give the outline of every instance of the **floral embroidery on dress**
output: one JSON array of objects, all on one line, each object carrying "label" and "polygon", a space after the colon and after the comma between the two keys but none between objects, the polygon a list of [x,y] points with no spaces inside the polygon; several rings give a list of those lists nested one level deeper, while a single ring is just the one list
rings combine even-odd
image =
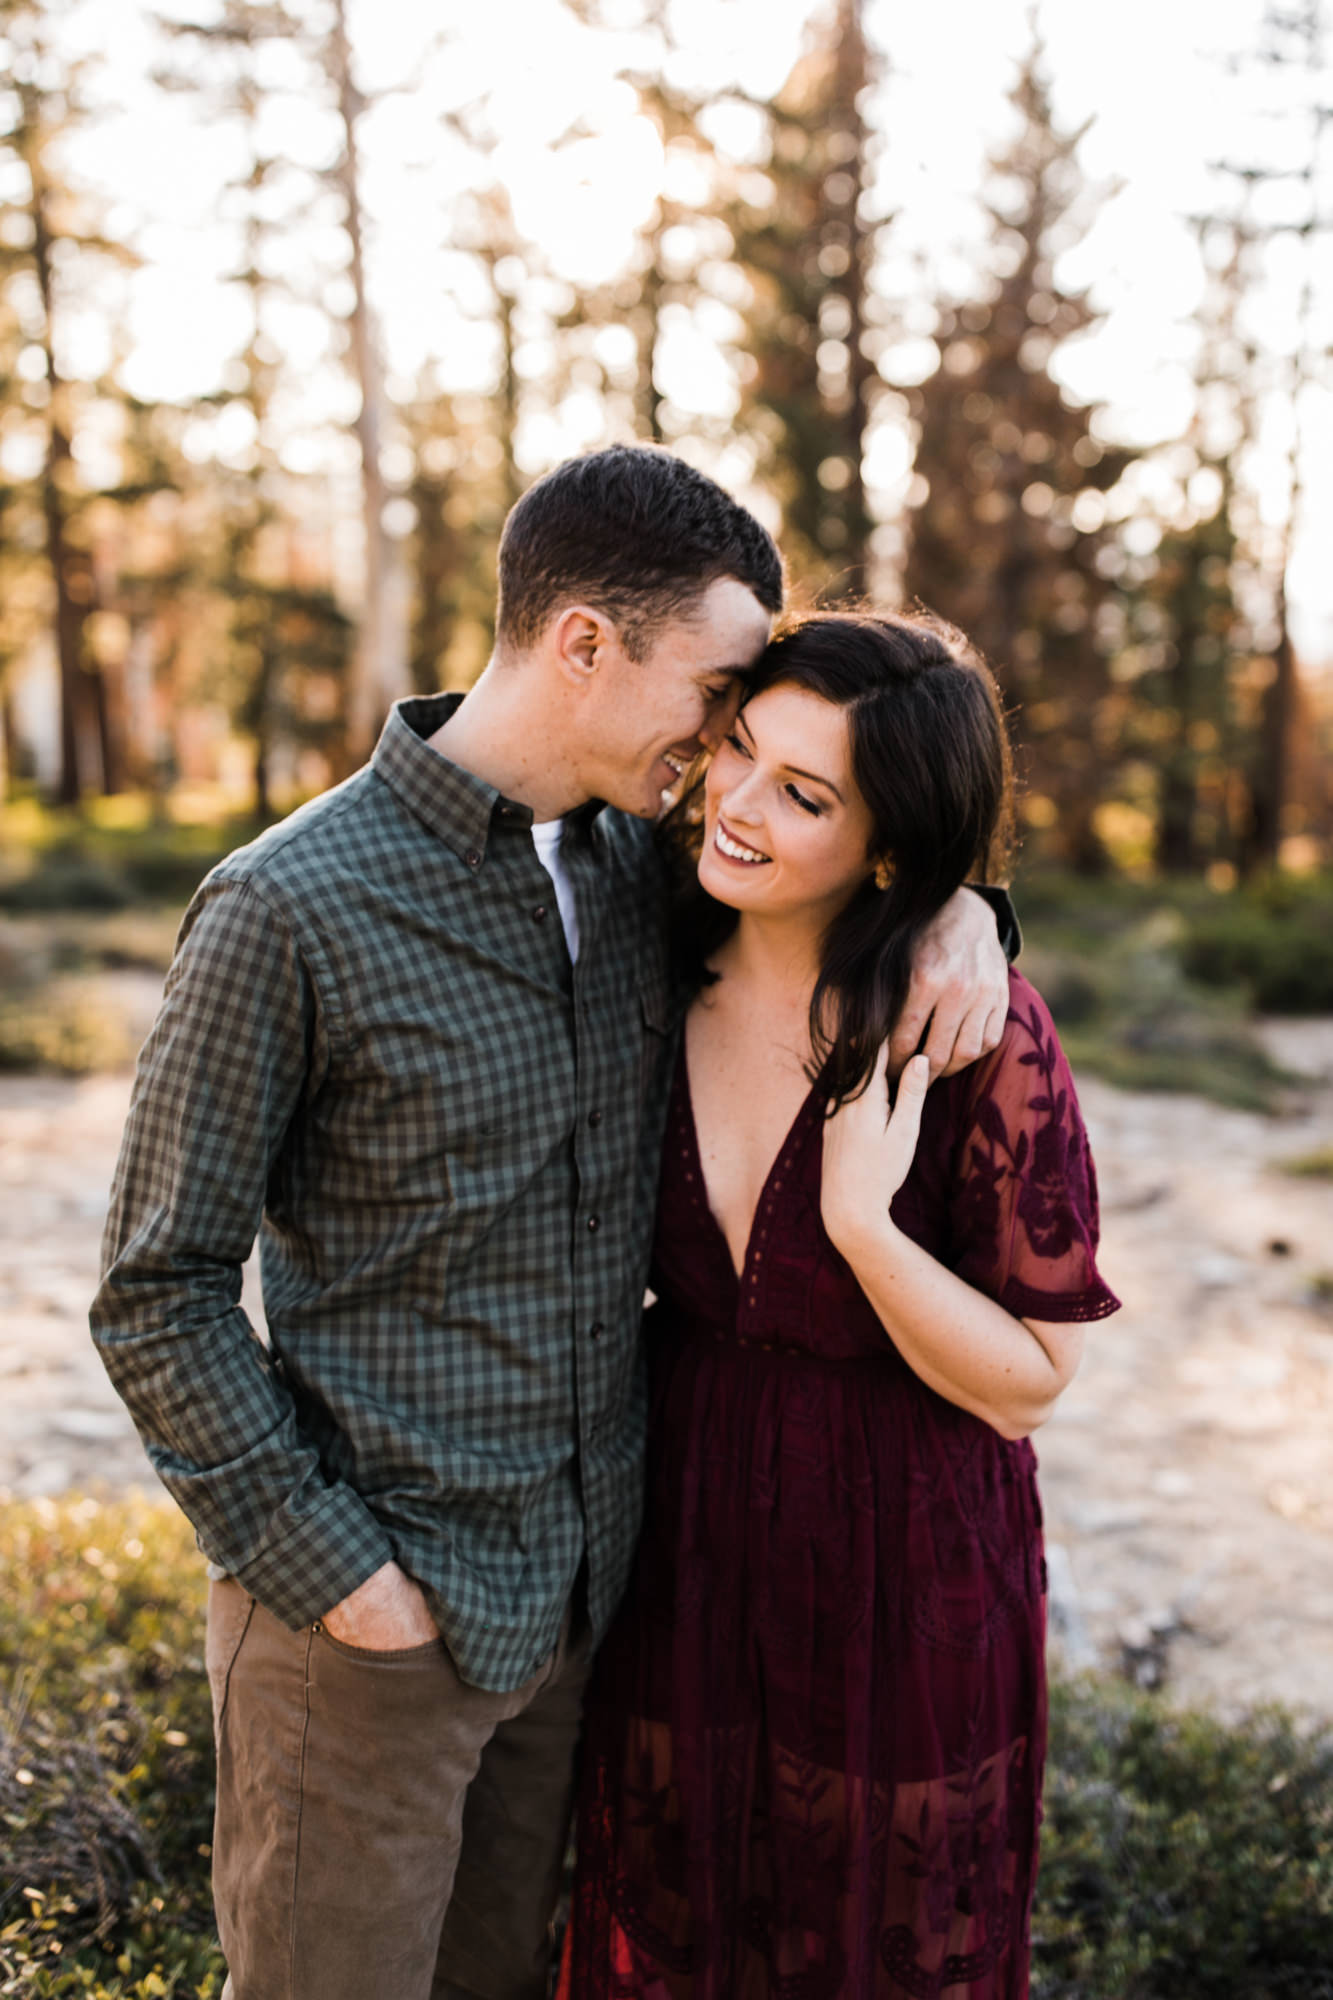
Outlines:
[{"label": "floral embroidery on dress", "polygon": [[[706,1202],[684,1066],[678,1073],[660,1201],[649,1350],[653,1400],[646,1527],[634,1580],[596,1665],[589,1702],[574,1908],[564,1971],[563,2000],[1024,2000],[1045,1736],[1043,1563],[1034,1453],[927,1389],[898,1353],[820,1222],[821,1100],[813,1091],[773,1165],[740,1276]],[[1005,1038],[993,1056],[929,1091],[917,1159],[892,1213],[924,1248],[1014,1313],[1070,1321],[1103,1317],[1117,1304],[1096,1271],[1096,1186],[1071,1079],[1044,1004],[1016,974]]]}]

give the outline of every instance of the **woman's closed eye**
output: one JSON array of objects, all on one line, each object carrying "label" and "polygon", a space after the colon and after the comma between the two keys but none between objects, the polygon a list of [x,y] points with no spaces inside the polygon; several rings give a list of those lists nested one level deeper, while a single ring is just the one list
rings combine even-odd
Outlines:
[{"label": "woman's closed eye", "polygon": [[789,782],[784,789],[793,802],[805,811],[813,816],[822,816],[824,808],[820,803],[803,794],[795,784]]}]

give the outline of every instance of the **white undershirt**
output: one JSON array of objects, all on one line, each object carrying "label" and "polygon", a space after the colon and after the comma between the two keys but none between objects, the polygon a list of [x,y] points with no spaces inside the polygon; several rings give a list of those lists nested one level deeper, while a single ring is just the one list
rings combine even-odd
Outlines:
[{"label": "white undershirt", "polygon": [[579,933],[573,890],[559,853],[564,827],[563,819],[533,824],[532,834],[538,857],[552,880],[571,962],[576,962],[579,954]]}]

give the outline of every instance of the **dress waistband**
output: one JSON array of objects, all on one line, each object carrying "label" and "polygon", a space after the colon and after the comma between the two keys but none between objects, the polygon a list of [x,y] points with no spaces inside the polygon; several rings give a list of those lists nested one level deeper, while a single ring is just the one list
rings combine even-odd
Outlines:
[{"label": "dress waistband", "polygon": [[886,1338],[885,1349],[859,1348],[847,1353],[829,1353],[796,1343],[764,1338],[759,1335],[739,1332],[732,1326],[715,1322],[699,1325],[698,1332],[701,1337],[710,1339],[720,1345],[733,1346],[818,1365],[839,1368],[867,1364],[881,1365],[893,1351]]}]

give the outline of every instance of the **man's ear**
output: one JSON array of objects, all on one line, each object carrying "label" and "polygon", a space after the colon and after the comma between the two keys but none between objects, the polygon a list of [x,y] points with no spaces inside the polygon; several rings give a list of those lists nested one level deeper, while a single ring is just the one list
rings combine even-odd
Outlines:
[{"label": "man's ear", "polygon": [[587,606],[576,605],[567,608],[559,614],[552,629],[552,643],[555,656],[563,673],[581,686],[587,686],[600,664],[612,636],[612,628],[604,616]]}]

